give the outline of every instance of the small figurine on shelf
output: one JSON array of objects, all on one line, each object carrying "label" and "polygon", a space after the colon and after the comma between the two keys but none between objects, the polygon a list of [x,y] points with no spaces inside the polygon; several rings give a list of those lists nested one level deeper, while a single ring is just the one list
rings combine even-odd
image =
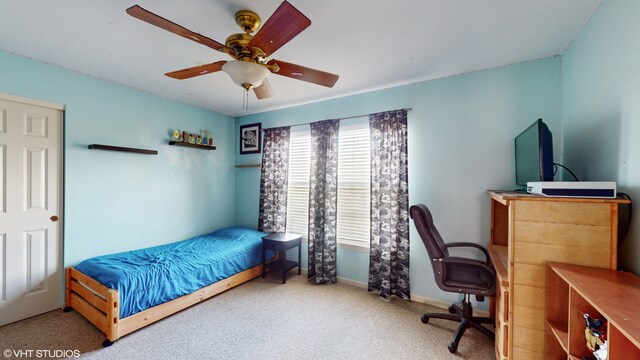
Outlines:
[{"label": "small figurine on shelf", "polygon": [[182,142],[187,142],[187,135],[186,131],[182,131]]},{"label": "small figurine on shelf", "polygon": [[188,135],[188,142],[192,144],[195,144],[195,139],[194,134],[190,133]]},{"label": "small figurine on shelf", "polygon": [[214,132],[210,131],[209,132],[208,142],[209,146],[214,146],[213,141],[213,133]]},{"label": "small figurine on shelf", "polygon": [[181,137],[181,134],[179,130],[174,130],[173,133],[173,141],[177,141],[176,142],[180,141]]},{"label": "small figurine on shelf", "polygon": [[203,135],[202,136],[202,143],[203,145],[207,145],[208,143],[207,132],[206,130],[202,130]]},{"label": "small figurine on shelf", "polygon": [[203,140],[201,135],[199,134],[197,134],[196,139],[196,144],[202,145],[200,144],[202,144],[202,140]]},{"label": "small figurine on shelf", "polygon": [[589,314],[583,313],[584,320],[586,325],[585,330],[585,336],[587,348],[595,355],[597,360],[606,360],[607,356],[607,343],[606,336],[607,332],[606,325],[606,320],[595,318],[591,318]]},{"label": "small figurine on shelf", "polygon": [[596,357],[596,360],[607,360],[608,358],[608,344],[606,340],[605,340],[603,344],[599,346],[599,349],[594,352],[594,356]]}]

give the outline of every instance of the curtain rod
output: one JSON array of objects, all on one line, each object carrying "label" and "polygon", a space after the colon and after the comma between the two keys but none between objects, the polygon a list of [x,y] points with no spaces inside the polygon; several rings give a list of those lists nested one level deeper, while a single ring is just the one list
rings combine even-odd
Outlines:
[{"label": "curtain rod", "polygon": [[[370,114],[361,114],[363,115],[358,115],[341,118],[338,118],[338,120],[345,120],[350,119],[367,116],[372,115]],[[303,123],[291,125],[289,126],[295,126],[308,125],[314,122],[305,122],[307,123]],[[412,108],[405,108],[399,110],[404,110],[408,112],[412,111]],[[275,126],[277,127],[263,128],[262,130],[270,129],[279,127],[281,126]]]}]

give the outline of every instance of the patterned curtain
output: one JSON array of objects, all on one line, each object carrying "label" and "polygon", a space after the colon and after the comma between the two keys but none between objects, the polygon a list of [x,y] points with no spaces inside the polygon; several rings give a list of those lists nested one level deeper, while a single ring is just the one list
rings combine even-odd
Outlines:
[{"label": "patterned curtain", "polygon": [[311,155],[309,195],[309,230],[308,239],[309,243],[308,264],[308,278],[316,276],[316,284],[333,284],[337,282],[336,261],[337,195],[338,136],[339,120],[327,120],[310,124],[311,132]]},{"label": "patterned curtain", "polygon": [[371,237],[368,291],[376,290],[382,298],[388,298],[393,295],[410,300],[409,267],[409,238],[407,148],[407,110],[396,110],[369,115],[371,144]]},{"label": "patterned curtain", "polygon": [[258,230],[268,233],[286,232],[286,217],[288,177],[290,127],[283,127],[264,129],[264,137],[263,141],[264,147],[263,153],[260,186],[259,213]]}]

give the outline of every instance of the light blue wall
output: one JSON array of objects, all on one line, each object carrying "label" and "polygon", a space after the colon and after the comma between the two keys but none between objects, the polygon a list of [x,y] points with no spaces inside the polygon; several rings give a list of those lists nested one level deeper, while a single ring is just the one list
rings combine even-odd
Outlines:
[{"label": "light blue wall", "polygon": [[[562,158],[560,94],[561,90],[560,59],[556,57],[358,95],[239,118],[239,125],[261,121],[263,127],[290,125],[332,118],[337,118],[402,108],[414,108],[409,114],[409,195],[411,204],[424,203],[431,208],[439,230],[447,241],[470,241],[486,245],[490,236],[490,204],[485,189],[513,189],[515,185],[513,138],[541,116],[548,124],[554,136],[555,157],[557,161]],[[411,223],[411,285],[413,294],[449,301],[455,300],[458,296],[441,292],[435,284],[427,254]],[[238,170],[236,178],[236,220],[239,224],[253,227],[257,226],[260,169],[256,167]],[[338,275],[349,279],[366,283],[367,279],[368,254],[338,249]],[[236,150],[236,163],[260,163],[260,155],[242,155]]]},{"label": "light blue wall", "polygon": [[[616,180],[620,189],[638,200],[640,192],[640,108],[640,25],[637,20],[640,2],[632,0],[605,0],[562,56],[441,79],[239,118],[240,125],[260,121],[264,127],[287,125],[409,107],[414,109],[409,115],[410,203],[426,203],[432,210],[442,235],[449,241],[473,241],[485,245],[489,238],[489,202],[483,190],[491,188],[511,189],[514,185],[513,137],[540,116],[545,119],[554,135],[555,161],[561,161],[585,180]],[[176,102],[0,51],[0,91],[65,105],[65,265],[72,265],[87,257],[170,242],[234,223],[256,227],[260,168],[234,169],[234,163],[260,163],[260,155],[239,155],[236,128],[231,117]],[[421,241],[411,224],[411,269],[412,291],[418,295],[449,301],[455,297],[437,290]],[[209,152],[166,146],[169,131],[174,127],[194,131],[205,128],[214,130],[219,150]],[[366,283],[368,255],[339,248],[339,276]],[[636,215],[631,232],[620,250],[622,265],[640,274],[640,223]],[[91,151],[85,147],[92,142],[160,150],[157,156]]]},{"label": "light blue wall", "polygon": [[[176,241],[235,223],[235,194],[234,141],[234,119],[221,114],[169,100],[77,73],[0,51],[0,92],[8,93],[65,105],[65,164],[64,259],[65,265],[72,265],[88,257],[139,248]],[[169,131],[176,128],[194,132],[203,129],[214,130],[218,150],[208,151],[168,146]],[[130,147],[158,149],[158,156],[89,150],[86,146],[93,143]]]},{"label": "light blue wall", "polygon": [[[597,181],[617,181],[619,191],[627,192],[636,202],[640,199],[640,124],[640,24],[637,17],[640,13],[640,1],[630,0],[605,0],[562,56],[562,75],[563,89],[562,93],[564,144],[564,161],[582,180]],[[620,250],[619,254],[622,267],[640,274],[640,219],[636,214],[630,232]]]}]

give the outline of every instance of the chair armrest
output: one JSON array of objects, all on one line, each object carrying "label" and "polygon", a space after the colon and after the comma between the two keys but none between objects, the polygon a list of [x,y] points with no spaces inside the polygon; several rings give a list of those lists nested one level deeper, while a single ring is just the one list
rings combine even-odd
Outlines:
[{"label": "chair armrest", "polygon": [[478,260],[459,257],[447,257],[449,258],[444,258],[440,261],[446,265],[449,264],[453,265],[462,264],[469,265],[477,267],[481,270],[484,270],[488,272],[495,278],[496,274],[495,269],[491,265],[484,262]]},{"label": "chair armrest", "polygon": [[444,245],[448,248],[453,247],[472,247],[482,251],[484,253],[485,257],[485,261],[486,263],[490,263],[490,259],[488,251],[483,247],[482,246],[475,243],[467,242],[455,242],[451,243],[448,243]]}]

